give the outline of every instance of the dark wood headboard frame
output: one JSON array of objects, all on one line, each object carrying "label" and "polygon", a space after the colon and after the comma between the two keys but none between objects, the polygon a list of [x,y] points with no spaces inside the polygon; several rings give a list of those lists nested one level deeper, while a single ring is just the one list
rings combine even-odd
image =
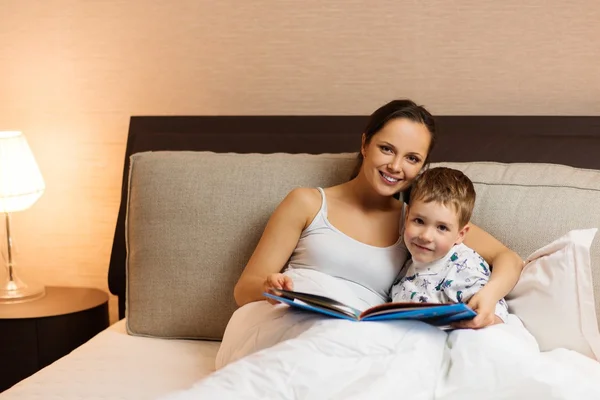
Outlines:
[{"label": "dark wood headboard frame", "polygon": [[[119,297],[119,318],[124,318],[126,285],[125,210],[130,156],[138,151],[181,150],[250,153],[334,153],[359,151],[360,137],[368,117],[363,116],[141,116],[131,118],[125,156],[121,200],[112,249],[108,278],[110,291]],[[557,116],[436,116],[438,128],[437,143],[432,155],[432,161],[479,161],[555,163],[600,170],[600,117]]]}]

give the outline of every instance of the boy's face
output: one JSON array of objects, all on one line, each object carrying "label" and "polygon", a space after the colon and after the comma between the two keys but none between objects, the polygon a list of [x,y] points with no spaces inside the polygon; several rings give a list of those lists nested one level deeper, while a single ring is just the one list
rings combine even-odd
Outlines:
[{"label": "boy's face", "polygon": [[405,222],[404,241],[414,260],[421,262],[430,262],[435,261],[445,256],[452,247],[454,245],[462,242],[468,229],[468,224],[460,230],[457,211],[452,207],[448,207],[440,203],[434,201],[427,203],[420,200],[414,200],[409,208]]}]

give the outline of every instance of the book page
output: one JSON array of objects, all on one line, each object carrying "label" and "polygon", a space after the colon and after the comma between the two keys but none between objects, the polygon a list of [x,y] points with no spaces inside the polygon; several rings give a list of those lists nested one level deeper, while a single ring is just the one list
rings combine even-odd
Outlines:
[{"label": "book page", "polygon": [[300,300],[311,305],[328,309],[339,312],[352,317],[357,318],[362,313],[358,310],[328,297],[306,293],[283,290],[278,290],[277,293],[284,297]]}]

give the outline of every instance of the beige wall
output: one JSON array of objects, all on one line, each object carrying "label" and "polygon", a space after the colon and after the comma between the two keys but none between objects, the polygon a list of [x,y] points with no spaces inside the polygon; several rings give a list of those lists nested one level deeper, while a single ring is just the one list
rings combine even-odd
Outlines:
[{"label": "beige wall", "polygon": [[[51,0],[0,0],[0,128],[25,131],[47,182],[47,191],[32,209],[13,215],[19,266],[48,285],[84,285],[107,289],[106,274],[117,211],[123,159],[129,116],[145,114],[365,114],[394,97],[411,97],[439,114],[485,114],[600,115],[600,4],[594,0],[580,1],[398,1],[316,0],[294,1],[204,1],[112,0],[99,1]],[[117,310],[111,303],[113,321]]]}]

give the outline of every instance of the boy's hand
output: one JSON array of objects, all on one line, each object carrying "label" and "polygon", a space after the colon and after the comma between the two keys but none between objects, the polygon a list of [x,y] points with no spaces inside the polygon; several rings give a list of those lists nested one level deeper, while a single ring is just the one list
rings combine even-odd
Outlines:
[{"label": "boy's hand", "polygon": [[[268,293],[276,294],[277,290],[293,290],[293,283],[292,279],[288,276],[281,273],[276,273],[268,276],[267,277],[263,285],[264,287],[264,291]],[[278,304],[279,301],[270,298],[266,298],[267,301],[272,304]]]},{"label": "boy's hand", "polygon": [[460,321],[453,324],[453,327],[461,329],[478,329],[499,323],[503,323],[501,319],[495,315],[495,310],[497,301],[496,296],[490,295],[483,289],[477,293],[468,301],[467,305],[477,313],[477,316],[471,320]]}]

